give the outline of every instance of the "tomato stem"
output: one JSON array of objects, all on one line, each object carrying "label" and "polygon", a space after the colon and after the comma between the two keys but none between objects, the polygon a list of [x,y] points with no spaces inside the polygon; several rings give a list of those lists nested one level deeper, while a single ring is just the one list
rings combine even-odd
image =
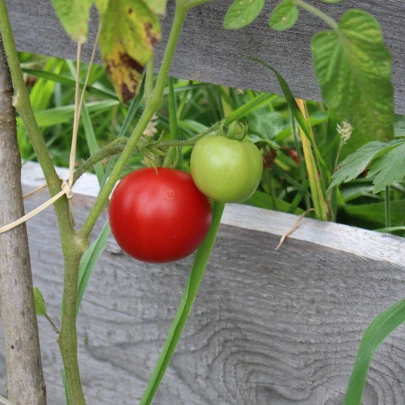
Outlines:
[{"label": "tomato stem", "polygon": [[335,20],[334,20],[329,16],[328,15],[317,8],[309,4],[302,0],[294,0],[294,3],[297,5],[321,19],[327,24],[334,30],[338,30],[338,25]]},{"label": "tomato stem", "polygon": [[80,232],[82,236],[88,238],[107,201],[114,187],[136,147],[138,142],[150,120],[158,109],[162,101],[165,85],[178,40],[180,36],[187,12],[187,9],[176,4],[176,10],[172,27],[158,78],[154,89],[147,102],[146,107],[137,124],[133,132],[127,142],[122,153],[104,186],[101,190],[97,199],[93,207]]},{"label": "tomato stem", "polygon": [[150,98],[153,91],[154,81],[153,82],[154,76],[154,55],[152,55],[148,62],[146,67],[145,88],[145,97],[146,103],[148,103]]},{"label": "tomato stem", "polygon": [[146,389],[141,400],[140,405],[150,405],[173,355],[187,321],[196,297],[207,266],[210,255],[216,239],[225,205],[225,203],[213,202],[213,213],[211,227],[205,239],[198,249],[194,261],[186,287],[183,294],[183,297],[170,330],[168,336]]}]

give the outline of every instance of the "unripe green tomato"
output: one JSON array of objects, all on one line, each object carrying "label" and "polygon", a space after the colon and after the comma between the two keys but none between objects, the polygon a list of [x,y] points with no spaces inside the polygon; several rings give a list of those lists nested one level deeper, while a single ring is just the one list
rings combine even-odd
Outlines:
[{"label": "unripe green tomato", "polygon": [[198,189],[204,194],[214,200],[221,202],[242,202],[249,198],[256,190],[261,179],[263,168],[263,163],[262,156],[258,148],[253,144],[249,142],[242,142],[215,135],[207,136],[197,141],[193,149],[190,162],[191,170],[191,174]]}]

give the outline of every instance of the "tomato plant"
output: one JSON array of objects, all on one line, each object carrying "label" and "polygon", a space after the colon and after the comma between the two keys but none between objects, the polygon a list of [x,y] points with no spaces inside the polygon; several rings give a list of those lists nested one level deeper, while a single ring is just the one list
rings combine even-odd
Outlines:
[{"label": "tomato plant", "polygon": [[132,172],[123,178],[112,194],[109,210],[109,216],[112,232],[118,244],[127,254],[141,261],[159,263],[175,261],[190,255],[201,243],[208,232],[211,222],[211,206],[207,197],[198,190],[189,174],[181,171],[165,168],[144,168]]},{"label": "tomato plant", "polygon": [[192,153],[190,163],[193,179],[200,191],[209,197],[220,202],[241,202],[247,199],[254,193],[258,186],[262,175],[263,167],[263,161],[262,156],[258,148],[253,144],[249,142],[234,140],[221,136],[206,136],[198,141],[195,146]]}]

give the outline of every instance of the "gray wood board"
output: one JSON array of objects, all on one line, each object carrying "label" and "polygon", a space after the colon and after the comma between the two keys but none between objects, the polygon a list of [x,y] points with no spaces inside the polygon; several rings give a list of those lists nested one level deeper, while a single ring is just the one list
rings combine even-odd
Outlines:
[{"label": "gray wood board", "polygon": [[[171,70],[171,75],[176,77],[268,92],[281,93],[273,74],[262,66],[244,59],[248,55],[257,57],[273,65],[286,79],[297,98],[320,100],[319,90],[313,71],[310,49],[311,37],[321,30],[329,28],[320,20],[302,10],[297,26],[285,32],[274,32],[268,28],[268,18],[276,2],[267,2],[265,9],[259,17],[251,26],[235,31],[225,31],[222,27],[223,18],[231,0],[215,1],[192,10],[185,25]],[[76,54],[76,48],[66,35],[56,18],[49,0],[7,0],[18,49],[36,53],[74,59]],[[348,0],[337,5],[325,5],[312,1],[337,19],[349,8],[360,8],[376,16],[382,26],[387,45],[392,53],[394,61],[393,78],[396,93],[396,108],[399,113],[405,113],[405,51],[403,15],[405,15],[405,2],[400,0]],[[174,1],[169,4],[168,16],[163,23],[163,42],[157,49],[157,66],[160,63],[173,15]],[[96,27],[95,13],[93,13],[90,38],[94,40]],[[88,46],[85,52],[88,60],[92,46]]]},{"label": "gray wood board", "polygon": [[[226,209],[217,242],[186,330],[156,397],[154,405],[293,405],[341,405],[360,339],[369,322],[380,312],[404,296],[405,286],[404,264],[405,244],[403,239],[345,226],[306,219],[280,249],[275,251],[280,236],[294,226],[297,216],[230,204]],[[142,264],[125,256],[110,237],[108,246],[96,268],[84,298],[78,320],[79,350],[83,381],[89,404],[136,404],[141,396],[173,319],[185,285],[192,258],[166,265]],[[54,210],[50,208],[27,223],[35,284],[44,294],[49,314],[58,324],[60,300],[62,289],[62,259]],[[405,401],[405,328],[401,327],[379,349],[371,367],[363,403],[367,405],[402,405]],[[63,405],[64,399],[61,377],[62,367],[55,334],[44,319],[39,318],[40,336],[50,405]],[[80,224],[89,210],[94,197],[76,194],[74,200],[77,219]],[[24,167],[25,188],[29,189],[43,181],[34,163]],[[45,201],[47,192],[26,200],[27,212]],[[88,175],[77,187],[94,194],[94,176]],[[0,381],[5,380],[4,355],[0,352]],[[105,217],[98,225],[99,231]]]}]

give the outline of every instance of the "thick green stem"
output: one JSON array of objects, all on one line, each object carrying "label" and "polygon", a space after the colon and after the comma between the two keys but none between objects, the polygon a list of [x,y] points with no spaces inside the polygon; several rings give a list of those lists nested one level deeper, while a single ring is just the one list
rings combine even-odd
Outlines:
[{"label": "thick green stem", "polygon": [[74,183],[86,172],[93,167],[98,163],[109,157],[122,153],[124,149],[127,142],[128,138],[122,137],[112,142],[99,150],[88,159],[84,162],[76,169],[74,174],[73,183]]},{"label": "thick green stem", "polygon": [[100,193],[80,233],[87,239],[90,234],[110,195],[123,170],[134,150],[138,142],[150,120],[161,104],[164,90],[170,67],[186,15],[186,10],[182,7],[176,6],[176,10],[172,27],[159,75],[154,89],[144,111],[137,124],[110,176]]},{"label": "thick green stem", "polygon": [[324,22],[330,26],[333,30],[337,30],[338,28],[338,24],[329,16],[317,8],[309,4],[302,0],[294,0],[294,3],[304,9],[323,20]]},{"label": "thick green stem", "polygon": [[58,341],[62,357],[67,384],[67,393],[70,405],[86,405],[81,380],[77,354],[76,310],[77,303],[78,279],[80,262],[83,254],[82,243],[75,235],[71,235],[71,239],[76,246],[72,246],[69,252],[64,255],[64,288],[63,295],[62,326],[59,336]]},{"label": "thick green stem", "polygon": [[216,239],[225,205],[225,203],[213,202],[213,210],[212,223],[208,234],[197,251],[188,281],[179,307],[165,343],[147,387],[141,400],[140,405],[150,405],[173,355],[187,321],[196,297],[207,266],[210,255]]}]

